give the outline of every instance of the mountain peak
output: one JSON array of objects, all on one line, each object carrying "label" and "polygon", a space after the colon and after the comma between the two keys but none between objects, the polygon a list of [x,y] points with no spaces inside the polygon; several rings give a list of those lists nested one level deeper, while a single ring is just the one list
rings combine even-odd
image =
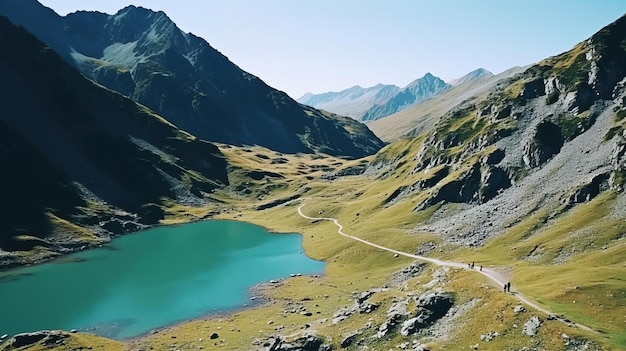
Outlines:
[{"label": "mountain peak", "polygon": [[450,82],[450,84],[454,86],[473,80],[483,76],[489,76],[493,75],[491,72],[483,68],[479,68],[474,70],[459,78],[455,79]]}]

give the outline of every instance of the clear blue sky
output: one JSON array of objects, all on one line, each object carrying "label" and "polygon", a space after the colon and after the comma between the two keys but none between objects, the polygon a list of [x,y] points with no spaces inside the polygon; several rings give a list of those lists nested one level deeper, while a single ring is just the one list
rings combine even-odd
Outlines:
[{"label": "clear blue sky", "polygon": [[448,81],[481,67],[497,73],[514,66],[524,66],[567,50],[626,13],[626,0],[389,0],[381,1],[345,0],[122,0],[93,1],[76,0],[39,0],[62,15],[79,10],[95,10],[111,14],[130,4],[163,11],[183,30],[202,37],[241,68],[261,78],[268,84],[297,98],[307,92],[338,91],[357,84],[366,87],[381,83],[403,86],[429,72]]}]

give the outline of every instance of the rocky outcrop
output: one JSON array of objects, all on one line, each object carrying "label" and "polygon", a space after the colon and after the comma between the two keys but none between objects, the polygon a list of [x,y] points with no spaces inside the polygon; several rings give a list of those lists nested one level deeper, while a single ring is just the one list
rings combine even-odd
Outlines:
[{"label": "rocky outcrop", "polygon": [[[376,337],[381,338],[387,335],[400,325],[400,333],[404,336],[408,336],[416,333],[421,329],[428,327],[444,316],[452,307],[454,303],[453,296],[449,293],[436,291],[426,293],[420,296],[416,301],[417,306],[415,312],[411,313],[407,311],[407,307],[411,300],[411,298],[394,303],[387,312],[387,319],[378,329]],[[407,319],[412,314],[414,317]]]},{"label": "rocky outcrop", "polygon": [[542,323],[538,316],[533,316],[526,322],[525,322],[521,333],[529,336],[533,336],[537,335],[539,328],[540,327]]},{"label": "rocky outcrop", "polygon": [[63,344],[65,339],[70,337],[66,332],[58,331],[43,330],[37,332],[16,334],[13,338],[9,340],[9,347],[16,349],[37,344],[39,344],[45,347],[52,346],[59,346]]},{"label": "rocky outcrop", "polygon": [[532,168],[537,167],[545,162],[560,151],[563,145],[563,141],[560,128],[555,124],[549,121],[543,121],[537,126],[533,139],[524,148],[524,153],[523,160],[527,167]]},{"label": "rocky outcrop", "polygon": [[324,345],[324,340],[315,334],[309,333],[305,333],[304,334],[288,337],[276,336],[265,342],[269,345],[268,351],[330,351],[331,347],[328,345]]},{"label": "rocky outcrop", "polygon": [[579,187],[567,198],[566,202],[569,208],[575,204],[589,201],[596,197],[601,191],[609,188],[609,183],[610,173],[603,173],[593,177],[589,182],[584,184]]},{"label": "rocky outcrop", "polygon": [[480,188],[481,180],[481,173],[479,165],[477,164],[461,174],[458,178],[444,184],[440,187],[433,190],[430,197],[415,208],[416,211],[422,210],[428,207],[441,202],[456,203],[467,203],[477,201],[479,197],[478,192]]}]

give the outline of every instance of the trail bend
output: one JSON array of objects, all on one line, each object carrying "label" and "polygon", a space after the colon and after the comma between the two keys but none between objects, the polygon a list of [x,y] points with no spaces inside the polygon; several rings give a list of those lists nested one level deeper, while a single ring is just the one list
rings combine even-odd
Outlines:
[{"label": "trail bend", "polygon": [[[343,232],[343,225],[340,224],[337,219],[329,217],[312,217],[305,214],[301,211],[305,204],[301,204],[297,209],[299,215],[305,219],[331,221],[338,227],[337,233],[345,237],[357,241],[370,246],[402,256],[408,257],[432,263],[439,266],[460,268],[465,269],[469,269],[467,264],[459,262],[441,260],[420,255],[413,254],[397,250],[380,245]],[[564,318],[557,316],[553,313],[535,303],[519,292],[510,293],[521,302],[566,324],[566,325],[576,327],[589,332],[596,333],[596,331],[584,325],[572,322]],[[509,277],[502,273],[490,268],[484,268],[480,270],[473,269],[488,278],[493,283],[500,287],[509,281]]]}]

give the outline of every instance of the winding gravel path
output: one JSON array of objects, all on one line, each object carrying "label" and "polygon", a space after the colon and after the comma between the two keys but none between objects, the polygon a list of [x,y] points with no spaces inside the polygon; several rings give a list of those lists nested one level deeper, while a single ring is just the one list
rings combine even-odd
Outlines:
[{"label": "winding gravel path", "polygon": [[[347,234],[343,232],[343,226],[339,223],[337,219],[328,217],[311,217],[306,215],[301,211],[305,204],[301,204],[297,210],[299,215],[304,218],[311,220],[319,220],[332,221],[338,228],[338,233],[343,236],[360,242],[373,247],[399,255],[429,262],[440,266],[455,267],[464,269],[468,269],[467,264],[453,261],[446,261],[400,251],[376,244],[360,238]],[[570,326],[576,327],[591,332],[596,332],[587,326],[572,322],[564,318],[556,316],[555,314],[541,307],[527,298],[519,292],[513,292],[512,295],[525,304],[558,320]],[[506,282],[508,282],[510,277],[502,273],[492,269],[484,268],[481,270],[475,270],[488,278],[499,287],[503,287]]]}]

